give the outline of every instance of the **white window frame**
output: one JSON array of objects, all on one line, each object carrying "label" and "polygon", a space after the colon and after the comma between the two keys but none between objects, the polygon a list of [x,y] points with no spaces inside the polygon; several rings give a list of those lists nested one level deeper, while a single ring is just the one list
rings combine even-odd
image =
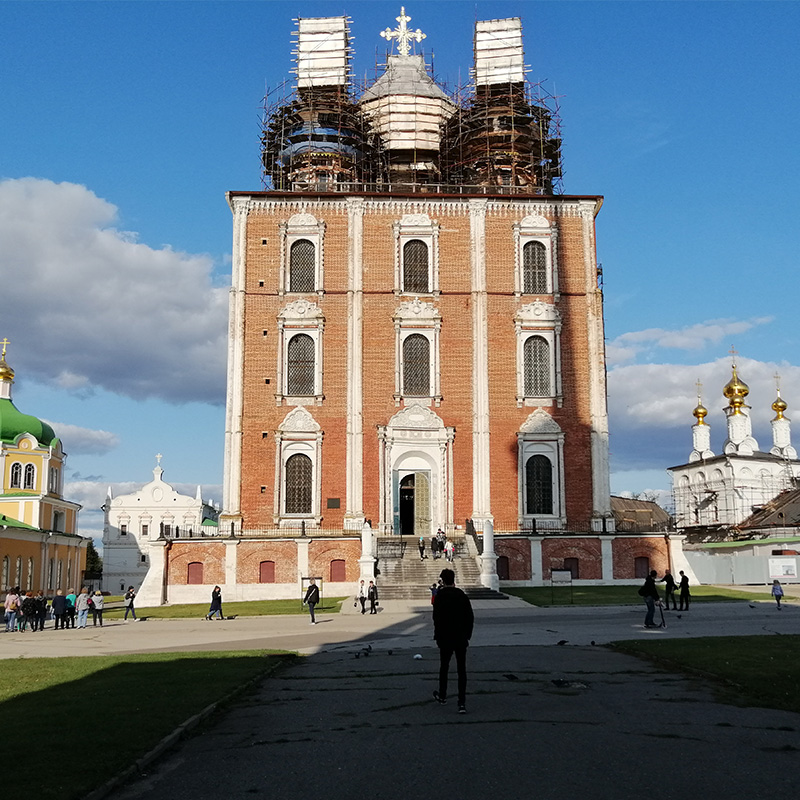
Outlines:
[{"label": "white window frame", "polygon": [[[277,320],[278,334],[278,353],[276,397],[276,405],[306,405],[310,404],[321,405],[324,399],[323,390],[323,337],[325,318],[316,303],[311,303],[303,299],[299,299],[288,304],[279,315]],[[285,392],[288,382],[288,347],[290,339],[297,334],[306,334],[314,341],[315,362],[314,395],[300,396],[287,396]]]},{"label": "white window frame", "polygon": [[[306,213],[300,213],[292,216],[288,221],[280,223],[279,227],[281,240],[281,257],[278,295],[290,294],[290,261],[291,247],[296,241],[304,239],[309,240],[314,247],[315,259],[315,280],[314,291],[319,295],[324,294],[324,238],[326,226],[325,221],[317,220],[313,215]],[[307,293],[291,292],[294,295]]]},{"label": "white window frame", "polygon": [[[561,407],[563,401],[560,350],[561,317],[557,308],[553,305],[538,300],[519,308],[514,320],[516,335],[517,348],[516,370],[517,386],[516,399],[518,407],[531,406]],[[525,391],[525,368],[524,349],[526,340],[532,336],[540,336],[548,342],[550,354],[550,380],[551,394],[546,397],[526,396]]]},{"label": "white window frame", "polygon": [[[431,219],[427,214],[404,215],[401,220],[394,222],[393,227],[395,242],[395,295],[433,296],[438,298],[439,292],[439,269],[438,250],[439,224]],[[428,247],[428,292],[423,293],[407,291],[404,286],[404,247],[410,240],[420,240]]]},{"label": "white window frame", "polygon": [[[35,491],[37,482],[37,466],[30,462],[24,464],[23,473],[22,487],[24,491]],[[32,476],[29,487],[28,475]]]},{"label": "white window frame", "polygon": [[[517,434],[518,446],[518,513],[521,529],[529,528],[534,520],[553,523],[562,527],[566,525],[565,477],[564,472],[564,434],[557,422],[543,408],[537,408],[525,421]],[[544,455],[552,464],[552,481],[553,514],[529,514],[526,507],[526,463],[534,455]]]},{"label": "white window frame", "polygon": [[[442,399],[440,377],[440,348],[441,316],[437,308],[432,303],[422,302],[416,296],[414,300],[401,303],[394,313],[393,320],[395,328],[395,390],[394,395],[395,405],[409,404],[440,407]],[[403,349],[405,340],[416,333],[423,336],[429,341],[429,394],[424,396],[406,396],[403,391],[404,386],[403,373]]]},{"label": "white window frame", "polygon": [[[9,473],[9,489],[21,489],[24,484],[24,467],[22,462],[16,461],[11,463]],[[15,485],[15,480],[14,475],[15,467],[18,467],[18,480]]]},{"label": "white window frame", "polygon": [[546,262],[547,290],[544,294],[558,297],[557,228],[542,216],[533,214],[525,217],[513,225],[515,261],[514,280],[514,293],[517,298],[524,296],[524,285],[523,254],[525,245],[533,240],[539,242],[545,246]]},{"label": "white window frame", "polygon": [[[276,457],[274,499],[274,523],[280,527],[299,527],[302,522],[318,527],[321,523],[321,463],[323,432],[309,411],[305,407],[301,406],[289,412],[280,425],[275,435],[276,441]],[[312,493],[311,514],[289,514],[285,513],[286,493],[286,464],[289,458],[296,454],[303,454],[310,458],[312,466]]]}]

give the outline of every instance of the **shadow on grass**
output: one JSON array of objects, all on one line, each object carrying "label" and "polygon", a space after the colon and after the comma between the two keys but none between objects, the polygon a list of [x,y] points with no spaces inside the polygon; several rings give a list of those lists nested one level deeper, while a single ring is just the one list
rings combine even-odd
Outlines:
[{"label": "shadow on grass", "polygon": [[[540,606],[560,606],[641,605],[642,601],[638,594],[638,586],[598,586],[568,587],[534,587],[502,588],[503,592],[520,598],[533,605]],[[692,587],[691,603],[730,602],[745,600],[749,602],[772,600],[768,592],[754,592],[710,586]],[[659,592],[663,599],[663,589],[659,586]]]},{"label": "shadow on grass", "polygon": [[6,731],[20,731],[47,744],[44,756],[23,768],[6,770],[3,781],[4,791],[11,796],[32,796],[47,800],[81,798],[121,772],[152,749],[161,740],[189,718],[243,686],[273,672],[295,657],[287,654],[267,654],[262,651],[204,653],[171,653],[102,657],[8,660],[3,663],[3,686],[0,690],[0,714]]}]

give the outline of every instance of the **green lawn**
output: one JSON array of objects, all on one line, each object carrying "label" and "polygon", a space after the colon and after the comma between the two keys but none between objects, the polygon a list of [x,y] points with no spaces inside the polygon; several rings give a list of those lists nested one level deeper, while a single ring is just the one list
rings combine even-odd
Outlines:
[{"label": "green lawn", "polygon": [[41,800],[70,800],[82,797],[128,767],[183,722],[248,681],[272,672],[294,656],[254,651],[225,651],[92,657],[31,658],[2,661],[3,680],[0,684],[0,714],[5,732],[21,732],[30,742],[39,741],[44,748],[43,755],[7,771],[3,778],[3,791],[11,797],[29,797]]},{"label": "green lawn", "polygon": [[[308,614],[307,607],[303,607],[299,599],[287,600],[251,601],[223,603],[223,611],[226,616],[251,616]],[[162,618],[201,618],[208,614],[209,602],[198,604],[188,604],[136,608],[137,617]],[[324,598],[323,602],[316,607],[316,613],[329,614],[338,613],[345,598]],[[117,619],[124,616],[124,608],[104,610],[104,618]]]},{"label": "green lawn", "polygon": [[[607,605],[642,604],[642,599],[637,595],[638,586],[626,586],[615,585],[607,586],[553,587],[502,588],[503,592],[520,598],[533,605],[541,606],[578,605]],[[766,586],[763,592],[755,592],[709,586],[692,586],[691,591],[691,602],[719,602],[739,600],[761,601],[773,601]],[[663,598],[663,589],[659,586],[659,592]]]},{"label": "green lawn", "polygon": [[627,653],[646,658],[669,670],[712,678],[720,690],[720,699],[726,702],[800,712],[800,696],[797,691],[798,667],[800,660],[800,636],[795,635],[761,636],[713,637],[693,639],[651,641],[624,641],[613,643],[611,647]]}]

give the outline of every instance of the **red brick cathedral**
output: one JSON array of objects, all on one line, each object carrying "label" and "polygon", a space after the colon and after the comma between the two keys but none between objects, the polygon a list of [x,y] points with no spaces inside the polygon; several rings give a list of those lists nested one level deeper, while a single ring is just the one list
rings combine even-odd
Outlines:
[{"label": "red brick cathedral", "polygon": [[395,29],[381,32],[392,48],[382,74],[368,86],[356,87],[350,73],[349,18],[297,19],[295,85],[291,95],[268,106],[261,139],[266,191],[228,193],[234,224],[223,514],[219,523],[226,542],[203,545],[207,585],[227,583],[239,598],[292,594],[307,576],[351,587],[362,577],[390,580],[388,567],[423,538],[427,548],[439,528],[455,545],[463,575],[487,586],[542,584],[556,568],[593,582],[633,579],[636,558],[663,562],[663,537],[627,539],[616,534],[610,506],[602,293],[596,256],[595,219],[603,198],[561,194],[560,134],[553,101],[525,80],[521,20],[477,21],[474,39],[475,60],[470,85],[448,92],[434,82],[418,49],[426,34],[409,28],[404,10]]}]

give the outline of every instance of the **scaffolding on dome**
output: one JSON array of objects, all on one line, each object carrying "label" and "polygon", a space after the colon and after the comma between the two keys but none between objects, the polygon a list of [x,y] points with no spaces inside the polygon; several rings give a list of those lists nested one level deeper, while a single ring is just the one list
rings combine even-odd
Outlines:
[{"label": "scaffolding on dome", "polygon": [[285,82],[264,99],[261,139],[262,180],[265,188],[280,191],[356,192],[414,191],[448,194],[528,194],[543,195],[562,194],[561,127],[558,98],[547,91],[542,83],[532,84],[525,79],[520,19],[492,20],[476,24],[474,66],[470,83],[451,92],[439,89],[422,57],[417,87],[427,82],[437,88],[417,93],[409,89],[409,70],[397,70],[397,91],[390,89],[397,58],[387,55],[384,72],[373,81],[358,86],[350,73],[349,18],[298,19],[295,83]]}]

